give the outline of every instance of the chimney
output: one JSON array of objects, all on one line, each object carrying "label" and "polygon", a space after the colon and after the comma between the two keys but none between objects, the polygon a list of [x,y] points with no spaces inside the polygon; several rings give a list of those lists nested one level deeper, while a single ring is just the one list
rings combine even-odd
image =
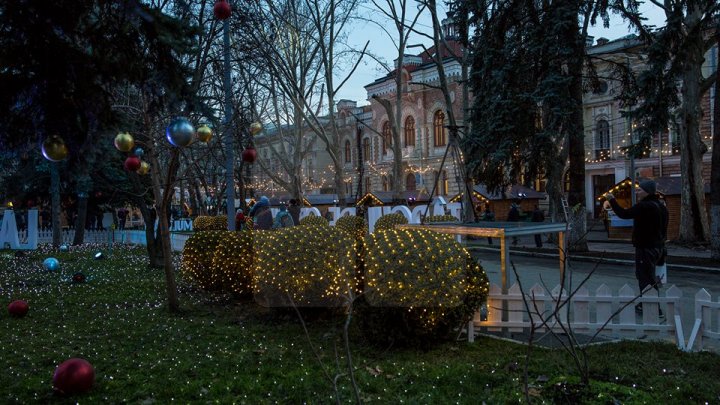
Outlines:
[{"label": "chimney", "polygon": [[593,45],[594,37],[589,35],[587,36],[586,37],[585,46],[587,47],[591,47]]},{"label": "chimney", "polygon": [[609,41],[609,39],[603,37],[599,37],[597,41],[597,45],[599,46],[607,44]]}]

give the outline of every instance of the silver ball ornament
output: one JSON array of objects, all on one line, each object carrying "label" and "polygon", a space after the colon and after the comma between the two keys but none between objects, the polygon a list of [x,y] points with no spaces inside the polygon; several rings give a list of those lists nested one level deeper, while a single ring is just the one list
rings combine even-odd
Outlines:
[{"label": "silver ball ornament", "polygon": [[185,118],[181,117],[174,120],[166,129],[166,138],[173,146],[180,147],[188,146],[193,140],[195,134],[195,130],[192,124]]}]

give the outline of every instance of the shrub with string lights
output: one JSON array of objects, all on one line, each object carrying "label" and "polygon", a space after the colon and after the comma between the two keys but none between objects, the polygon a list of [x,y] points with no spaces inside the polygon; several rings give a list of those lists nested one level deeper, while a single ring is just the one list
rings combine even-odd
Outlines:
[{"label": "shrub with string lights", "polygon": [[459,222],[459,220],[455,217],[451,215],[432,215],[424,218],[424,223],[445,222]]},{"label": "shrub with string lights", "polygon": [[313,215],[309,215],[299,220],[299,225],[314,225],[329,226],[329,222],[326,218],[319,216]]},{"label": "shrub with string lights", "polygon": [[408,224],[407,218],[403,215],[399,213],[393,213],[391,214],[383,215],[375,222],[374,232],[376,232],[390,229],[394,229],[395,225],[402,224]]},{"label": "shrub with string lights", "polygon": [[200,231],[193,234],[185,243],[183,250],[181,269],[181,274],[203,290],[214,291],[220,290],[223,283],[223,274],[217,270],[213,264],[215,250],[224,236],[229,231]]},{"label": "shrub with string lights", "polygon": [[196,231],[221,230],[227,230],[227,216],[199,216],[193,220],[193,230]]},{"label": "shrub with string lights", "polygon": [[362,290],[364,285],[364,271],[365,239],[368,233],[368,226],[367,222],[363,217],[355,216],[343,216],[338,219],[335,224],[335,228],[349,235],[355,242],[355,249],[356,253],[355,262],[355,271],[358,290]]},{"label": "shrub with string lights", "polygon": [[488,295],[488,280],[482,268],[474,261],[469,253],[450,236],[426,230],[393,230],[374,232],[368,239],[365,261],[365,300],[358,305],[358,319],[367,338],[377,344],[425,345],[451,337],[455,329],[466,324]]},{"label": "shrub with string lights", "polygon": [[240,232],[224,232],[214,252],[212,263],[212,271],[216,273],[219,278],[218,282],[220,290],[233,293],[244,297],[248,297],[252,295],[253,235],[251,230],[246,229]]},{"label": "shrub with string lights", "polygon": [[305,225],[270,231],[254,231],[255,240],[254,283],[256,301],[262,305],[273,307],[289,307],[293,305],[300,307],[337,307],[345,304],[344,296],[348,293],[348,288],[354,288],[354,270],[355,252],[353,240],[343,232],[327,225]]}]

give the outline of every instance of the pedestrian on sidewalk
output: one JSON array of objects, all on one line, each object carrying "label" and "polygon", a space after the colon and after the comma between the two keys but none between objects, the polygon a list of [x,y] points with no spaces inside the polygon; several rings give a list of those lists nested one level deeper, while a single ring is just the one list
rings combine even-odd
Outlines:
[{"label": "pedestrian on sidewalk", "polygon": [[[635,258],[636,274],[641,294],[650,286],[658,291],[661,281],[656,276],[656,266],[664,264],[667,253],[665,242],[667,237],[668,217],[668,211],[657,195],[655,180],[645,180],[640,182],[640,189],[637,196],[639,200],[635,205],[627,209],[620,206],[611,193],[607,193],[607,198],[615,214],[619,217],[625,219],[633,219],[632,243],[635,248]],[[635,310],[642,311],[642,306],[638,303]]]},{"label": "pedestrian on sidewalk", "polygon": [[[483,214],[482,219],[485,221],[491,222],[495,221],[495,215],[490,209],[490,205],[486,204],[484,213]],[[486,239],[488,240],[488,244],[491,245],[493,244],[491,236]]]},{"label": "pedestrian on sidewalk", "polygon": [[[519,207],[517,203],[513,202],[508,213],[507,222],[519,222],[520,220],[520,212]],[[512,244],[517,246],[518,240],[517,236],[513,236],[513,239]]]},{"label": "pedestrian on sidewalk", "polygon": [[[544,214],[542,210],[540,210],[539,205],[535,205],[534,211],[532,212],[531,221],[534,222],[544,222],[545,218]],[[542,239],[542,234],[534,234],[535,243],[537,248],[543,248]]]}]

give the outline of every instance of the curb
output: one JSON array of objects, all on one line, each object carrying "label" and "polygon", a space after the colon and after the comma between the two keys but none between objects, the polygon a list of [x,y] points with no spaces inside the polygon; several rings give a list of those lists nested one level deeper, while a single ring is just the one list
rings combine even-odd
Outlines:
[{"label": "curb", "polygon": [[[572,256],[571,259],[575,261],[598,263],[609,263],[630,266],[635,266],[634,260],[615,259],[589,256]],[[677,264],[672,264],[672,256],[668,256],[668,270],[674,269],[677,270],[689,270],[694,271],[720,274],[720,268],[714,267],[707,267]],[[530,257],[551,258],[557,259],[559,255],[552,253],[535,252],[520,250],[516,250],[510,249],[511,254]],[[467,246],[466,249],[471,251],[475,250],[480,251],[492,251],[499,252],[499,248],[495,248],[479,246]]]}]

